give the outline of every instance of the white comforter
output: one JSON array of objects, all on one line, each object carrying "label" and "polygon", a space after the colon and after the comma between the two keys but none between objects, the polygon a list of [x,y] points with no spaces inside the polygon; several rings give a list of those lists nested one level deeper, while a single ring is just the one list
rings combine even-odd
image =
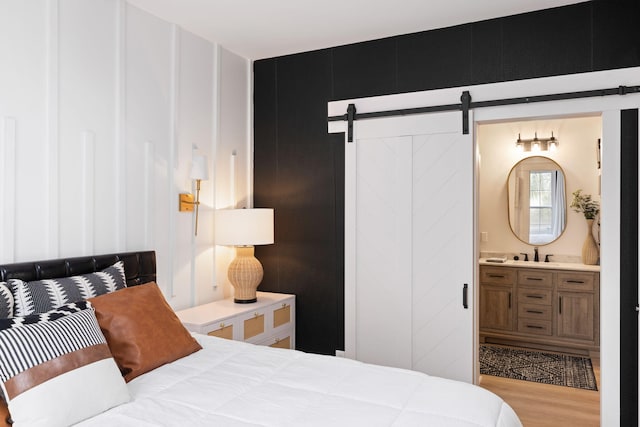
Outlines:
[{"label": "white comforter", "polygon": [[194,334],[204,349],[135,379],[128,384],[133,400],[79,424],[84,427],[95,426],[245,426],[466,426],[522,426],[513,410],[497,396],[479,387],[411,371],[377,366],[346,359],[271,348]]}]

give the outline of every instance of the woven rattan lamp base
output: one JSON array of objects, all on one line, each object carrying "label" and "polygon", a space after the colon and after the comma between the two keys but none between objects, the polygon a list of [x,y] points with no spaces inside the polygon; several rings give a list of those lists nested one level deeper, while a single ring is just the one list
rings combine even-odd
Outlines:
[{"label": "woven rattan lamp base", "polygon": [[254,246],[244,246],[240,247],[236,247],[236,257],[229,266],[228,273],[228,277],[234,289],[234,301],[237,303],[252,303],[257,301],[256,292],[257,288],[263,277],[263,268],[260,262],[254,257]]}]

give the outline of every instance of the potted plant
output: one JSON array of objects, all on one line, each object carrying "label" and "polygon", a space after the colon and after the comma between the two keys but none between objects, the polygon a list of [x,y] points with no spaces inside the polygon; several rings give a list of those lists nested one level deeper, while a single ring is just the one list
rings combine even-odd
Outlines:
[{"label": "potted plant", "polygon": [[594,219],[599,214],[600,208],[599,202],[592,199],[591,195],[587,194],[582,194],[582,190],[578,189],[572,193],[573,199],[570,206],[575,212],[583,214],[587,222],[588,232],[582,248],[582,260],[584,264],[591,265],[597,264],[599,255],[598,250],[592,231]]}]

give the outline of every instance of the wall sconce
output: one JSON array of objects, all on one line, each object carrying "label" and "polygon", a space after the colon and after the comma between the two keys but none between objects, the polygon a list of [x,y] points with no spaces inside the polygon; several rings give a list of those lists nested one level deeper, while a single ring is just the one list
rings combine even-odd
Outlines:
[{"label": "wall sconce", "polygon": [[516,149],[521,152],[526,152],[530,151],[534,152],[547,151],[556,151],[559,145],[559,141],[554,137],[553,132],[551,133],[551,137],[547,138],[537,138],[537,131],[533,139],[522,139],[519,133],[516,143]]},{"label": "wall sconce", "polygon": [[217,245],[236,246],[236,257],[230,264],[228,270],[228,278],[234,288],[234,303],[253,303],[257,301],[256,290],[263,277],[263,268],[260,262],[254,257],[254,245],[274,244],[274,210],[267,208],[259,209],[227,209],[217,210],[215,216],[215,241]]},{"label": "wall sconce", "polygon": [[183,193],[179,194],[179,212],[191,212],[195,209],[196,214],[195,219],[195,234],[197,237],[198,225],[199,197],[201,180],[207,180],[208,178],[207,158],[202,155],[197,155],[193,157],[190,172],[190,178],[196,181],[196,191],[195,202],[194,197],[191,193]]}]

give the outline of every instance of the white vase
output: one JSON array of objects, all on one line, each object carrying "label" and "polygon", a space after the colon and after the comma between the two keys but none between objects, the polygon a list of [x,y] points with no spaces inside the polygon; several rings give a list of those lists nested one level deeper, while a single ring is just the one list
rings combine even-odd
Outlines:
[{"label": "white vase", "polygon": [[582,260],[583,264],[589,265],[593,265],[597,264],[599,257],[599,252],[598,247],[593,236],[593,219],[586,219],[588,232],[582,247]]}]

